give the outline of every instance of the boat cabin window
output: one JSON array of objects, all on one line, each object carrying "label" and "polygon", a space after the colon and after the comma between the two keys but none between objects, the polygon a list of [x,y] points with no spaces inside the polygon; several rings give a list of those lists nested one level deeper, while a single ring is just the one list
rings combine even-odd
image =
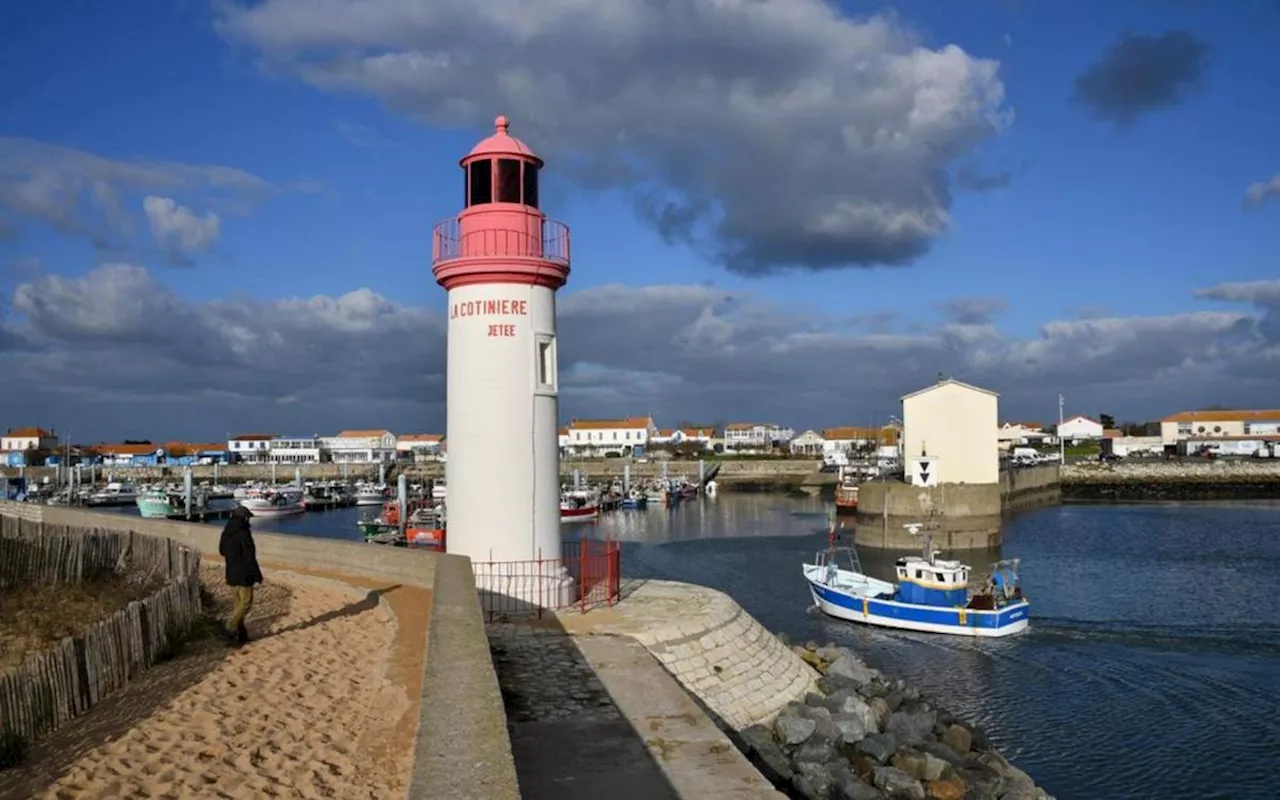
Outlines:
[{"label": "boat cabin window", "polygon": [[918,569],[915,572],[915,577],[918,579],[922,579],[924,578],[924,574],[922,570]]},{"label": "boat cabin window", "polygon": [[939,582],[947,582],[946,576],[942,573],[935,573],[935,579]]}]

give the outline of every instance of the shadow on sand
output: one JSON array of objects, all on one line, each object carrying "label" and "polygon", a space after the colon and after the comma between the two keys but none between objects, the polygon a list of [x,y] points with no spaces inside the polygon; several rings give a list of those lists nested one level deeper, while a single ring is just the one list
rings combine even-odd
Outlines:
[{"label": "shadow on sand", "polygon": [[[222,585],[201,586],[205,616],[194,630],[196,638],[187,641],[177,655],[153,666],[83,715],[67,722],[62,728],[33,744],[22,765],[0,772],[0,800],[19,800],[36,796],[54,782],[85,754],[120,737],[152,715],[174,697],[195,684],[220,665],[231,652],[216,633],[232,607],[230,591]],[[292,593],[287,585],[268,584],[260,587],[247,623],[251,631],[267,629],[289,613]],[[302,624],[317,624],[318,620]]]}]

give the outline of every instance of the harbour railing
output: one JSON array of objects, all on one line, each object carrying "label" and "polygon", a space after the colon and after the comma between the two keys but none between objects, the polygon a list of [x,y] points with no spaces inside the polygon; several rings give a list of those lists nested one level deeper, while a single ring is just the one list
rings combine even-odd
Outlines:
[{"label": "harbour railing", "polygon": [[547,611],[574,610],[582,612],[601,606],[614,606],[621,594],[621,546],[610,537],[603,540],[582,540],[563,543],[561,556],[557,558],[538,558],[520,561],[473,561],[473,569],[486,621],[493,622],[509,618],[533,616],[540,619]]},{"label": "harbour railing", "polygon": [[450,218],[435,224],[432,244],[433,264],[463,258],[511,257],[543,259],[568,266],[570,259],[570,238],[568,225],[557,220],[543,219],[536,230],[514,230],[507,228],[487,228],[478,223],[475,230],[461,231],[458,218]]}]

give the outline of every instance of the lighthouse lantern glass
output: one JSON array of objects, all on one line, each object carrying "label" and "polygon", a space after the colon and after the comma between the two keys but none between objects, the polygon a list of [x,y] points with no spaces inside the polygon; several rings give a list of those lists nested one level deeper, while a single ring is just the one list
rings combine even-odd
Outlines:
[{"label": "lighthouse lantern glass", "polygon": [[469,179],[469,190],[467,200],[467,206],[481,205],[493,202],[492,169],[492,162],[488,160],[478,160],[470,164],[468,169]]},{"label": "lighthouse lantern glass", "polygon": [[521,162],[513,159],[498,159],[498,183],[497,202],[504,203],[513,203],[517,204],[521,202]]},{"label": "lighthouse lantern glass", "polygon": [[535,164],[528,162],[523,162],[523,204],[532,208],[538,208],[539,201],[538,192],[538,176],[539,172],[538,168]]}]

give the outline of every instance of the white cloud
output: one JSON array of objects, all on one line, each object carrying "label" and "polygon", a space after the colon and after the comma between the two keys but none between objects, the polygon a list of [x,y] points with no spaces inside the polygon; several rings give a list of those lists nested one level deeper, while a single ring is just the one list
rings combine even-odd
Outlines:
[{"label": "white cloud", "polygon": [[516,131],[587,185],[627,187],[643,215],[669,238],[694,243],[743,274],[758,274],[796,264],[814,269],[908,263],[926,250],[949,225],[948,164],[1011,123],[996,61],[974,57],[954,45],[926,46],[893,15],[851,19],[823,0],[670,1],[494,0],[364,0],[268,0],[250,5],[225,4],[219,26],[224,35],[257,48],[267,64],[292,72],[317,87],[378,97],[390,107],[437,126],[487,126],[499,112],[513,117]]},{"label": "white cloud", "polygon": [[154,240],[167,254],[172,261],[185,264],[189,262],[192,252],[208,252],[217,242],[220,232],[220,221],[218,216],[211,212],[201,218],[187,207],[179,205],[172,198],[149,195],[143,201],[143,208],[148,220]]},{"label": "white cloud", "polygon": [[[559,303],[563,417],[652,413],[665,425],[680,419],[778,418],[799,426],[838,424],[894,411],[900,394],[930,383],[940,371],[999,391],[1008,416],[1051,416],[1060,390],[1078,407],[1135,419],[1211,404],[1272,405],[1280,387],[1280,281],[1210,286],[1200,296],[1254,305],[1241,311],[1201,311],[1156,317],[1112,317],[1049,322],[1030,338],[1009,337],[991,322],[945,323],[915,332],[861,332],[843,320],[779,307],[757,296],[700,285],[602,286],[565,293]],[[0,326],[0,371],[24,379],[0,383],[0,404],[12,418],[92,429],[100,436],[215,437],[223,430],[259,427],[306,433],[353,426],[386,425],[405,432],[444,429],[445,319],[432,311],[400,305],[364,287],[344,294],[263,301],[236,296],[201,303],[185,300],[140,267],[113,263],[76,278],[45,273],[21,284],[13,294],[13,316]]]},{"label": "white cloud", "polygon": [[[88,236],[98,247],[116,250],[128,248],[136,223],[128,209],[133,197],[164,192],[158,199],[175,203],[173,211],[160,210],[170,218],[165,236],[177,236],[176,242],[217,239],[216,215],[198,218],[174,200],[199,199],[207,206],[238,212],[246,211],[267,198],[285,192],[316,192],[321,187],[309,181],[278,185],[239,169],[215,165],[194,165],[172,162],[115,160],[72,148],[23,138],[0,137],[0,209],[13,215],[0,218],[0,238],[12,233],[22,221],[46,224],[66,234]],[[156,220],[148,208],[148,216],[154,233]],[[189,220],[179,220],[184,211]]]},{"label": "white cloud", "polygon": [[1256,208],[1269,198],[1275,196],[1280,196],[1280,173],[1277,173],[1268,180],[1255,182],[1247,186],[1243,199],[1243,204],[1246,209]]}]

